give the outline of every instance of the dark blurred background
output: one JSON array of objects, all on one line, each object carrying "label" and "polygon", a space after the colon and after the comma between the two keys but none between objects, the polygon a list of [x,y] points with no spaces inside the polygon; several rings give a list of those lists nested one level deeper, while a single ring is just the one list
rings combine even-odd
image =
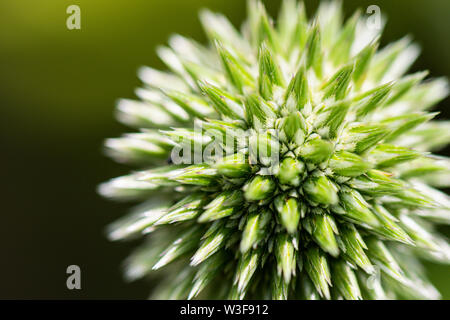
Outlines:
[{"label": "dark blurred background", "polygon": [[[116,164],[102,155],[101,146],[104,138],[117,136],[128,130],[113,119],[113,110],[116,98],[133,96],[133,90],[139,83],[135,74],[138,66],[147,65],[163,68],[154,51],[157,44],[165,43],[169,35],[176,32],[205,41],[196,13],[203,6],[225,13],[236,26],[245,18],[245,0],[58,0],[1,0],[0,6],[0,128],[1,151],[0,298],[146,298],[149,286],[144,281],[126,285],[121,275],[120,264],[136,243],[109,243],[104,236],[104,226],[126,212],[128,205],[112,203],[102,199],[95,192],[96,185],[112,177],[125,174],[128,168]],[[357,7],[365,8],[376,3],[389,18],[383,39],[385,44],[410,32],[423,48],[423,53],[412,70],[429,69],[433,77],[450,75],[450,0],[344,0],[347,17]],[[450,268],[428,264],[430,276],[446,298],[450,298]],[[66,290],[66,267],[72,264],[80,265],[82,272],[82,290]],[[67,30],[66,25],[66,9],[71,3],[81,7],[81,30]],[[438,108],[442,118],[450,118],[448,98]],[[279,1],[265,1],[272,16],[277,13]],[[310,14],[317,7],[318,1],[305,1]]]}]

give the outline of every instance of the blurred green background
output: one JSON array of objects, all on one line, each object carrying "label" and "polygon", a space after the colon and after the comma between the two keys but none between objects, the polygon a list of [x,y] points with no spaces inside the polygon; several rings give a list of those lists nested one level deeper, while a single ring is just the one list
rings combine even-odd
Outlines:
[{"label": "blurred green background", "polygon": [[[198,8],[207,7],[225,13],[235,25],[240,25],[245,15],[245,1],[239,0],[39,0],[1,0],[0,5],[0,82],[1,198],[0,251],[2,255],[0,266],[0,298],[146,298],[149,284],[141,282],[126,285],[121,276],[120,263],[137,243],[109,243],[104,236],[104,226],[125,213],[127,206],[102,200],[94,191],[98,183],[127,172],[127,168],[116,164],[102,155],[101,145],[104,138],[117,136],[127,130],[113,119],[113,110],[116,98],[133,96],[133,90],[139,83],[135,74],[138,66],[147,65],[163,68],[154,51],[157,44],[164,43],[170,34],[178,32],[201,41],[205,40],[197,16]],[[389,18],[384,37],[384,43],[400,38],[410,32],[423,48],[423,54],[414,66],[414,70],[430,69],[432,76],[450,76],[450,1],[446,0],[345,0],[344,5],[348,16],[355,8],[377,4]],[[446,299],[450,298],[450,268],[428,264],[430,275]],[[66,267],[71,264],[80,265],[82,272],[82,290],[66,290]],[[66,7],[75,3],[81,7],[81,30],[67,30],[66,25]],[[442,112],[440,117],[450,118],[448,98],[439,108]],[[266,1],[270,13],[275,16],[280,1]],[[306,1],[309,14],[317,7],[318,1]],[[448,228],[442,230],[449,235]]]}]

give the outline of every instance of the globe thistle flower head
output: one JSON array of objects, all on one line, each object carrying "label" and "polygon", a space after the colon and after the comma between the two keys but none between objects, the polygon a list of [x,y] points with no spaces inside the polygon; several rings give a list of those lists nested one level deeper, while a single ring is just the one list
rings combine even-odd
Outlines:
[{"label": "globe thistle flower head", "polygon": [[161,281],[151,297],[171,299],[201,298],[258,299],[348,299],[439,298],[439,293],[427,279],[419,260],[426,259],[443,263],[450,263],[450,249],[447,241],[435,231],[435,223],[450,223],[450,199],[437,188],[449,186],[449,159],[431,153],[450,142],[449,122],[433,120],[436,115],[429,110],[448,94],[446,79],[425,80],[427,72],[404,75],[420,51],[408,36],[379,50],[380,29],[370,28],[359,11],[344,22],[340,2],[322,2],[316,14],[308,20],[302,3],[285,0],[275,24],[259,1],[248,1],[248,18],[239,32],[223,15],[204,10],[199,15],[209,40],[207,46],[180,35],[171,36],[168,46],[158,47],[158,54],[167,66],[168,72],[145,67],[138,71],[144,86],[136,91],[139,100],[120,100],[117,107],[118,120],[140,131],[105,141],[106,152],[119,162],[138,165],[137,171],[102,184],[98,190],[104,196],[120,200],[143,201],[132,213],[109,226],[109,238],[116,240],[145,236],[145,243],[126,261],[126,274],[129,279],[151,276]]}]

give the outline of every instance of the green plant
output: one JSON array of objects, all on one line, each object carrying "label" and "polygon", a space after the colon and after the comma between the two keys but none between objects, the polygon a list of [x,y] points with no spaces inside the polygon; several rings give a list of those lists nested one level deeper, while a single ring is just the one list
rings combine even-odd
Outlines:
[{"label": "green plant", "polygon": [[[220,14],[202,11],[200,17],[210,41],[208,47],[178,35],[171,37],[168,47],[160,47],[157,52],[171,72],[164,72],[145,67],[138,72],[145,85],[136,92],[141,101],[121,100],[118,106],[118,120],[141,131],[106,141],[106,151],[119,162],[139,164],[143,169],[100,185],[103,196],[121,200],[146,200],[132,214],[110,225],[109,235],[114,241],[149,234],[147,242],[127,259],[127,276],[131,279],[153,274],[160,282],[152,297],[176,299],[196,297],[199,293],[204,298],[338,299],[439,298],[438,292],[427,280],[419,260],[423,258],[445,263],[450,261],[449,244],[434,231],[434,223],[450,223],[450,198],[435,188],[449,185],[449,160],[429,153],[450,142],[450,122],[432,120],[436,114],[429,109],[448,94],[446,79],[423,81],[427,72],[403,76],[420,50],[406,37],[378,51],[380,30],[371,30],[358,12],[344,22],[339,2],[322,2],[314,19],[307,20],[303,5],[293,0],[285,0],[275,27],[260,2],[248,1],[249,16],[240,33]],[[181,155],[185,163],[167,164],[170,154]]]}]

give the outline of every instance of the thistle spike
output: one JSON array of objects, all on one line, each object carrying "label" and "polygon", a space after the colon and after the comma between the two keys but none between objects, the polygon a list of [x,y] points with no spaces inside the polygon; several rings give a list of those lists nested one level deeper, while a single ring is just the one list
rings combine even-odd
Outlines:
[{"label": "thistle spike", "polygon": [[253,85],[253,80],[251,75],[246,69],[245,65],[236,58],[234,57],[232,53],[227,50],[220,42],[216,41],[215,43],[218,52],[221,58],[223,66],[231,82],[236,88],[241,94],[246,86],[250,87]]},{"label": "thistle spike", "polygon": [[358,283],[355,274],[351,269],[344,261],[338,261],[333,264],[333,269],[332,273],[337,292],[341,295],[348,300],[361,300],[362,298]]},{"label": "thistle spike", "polygon": [[266,124],[270,124],[270,120],[275,118],[275,112],[271,106],[266,103],[256,95],[250,95],[244,100],[246,118],[248,123],[252,125],[257,129],[260,129],[266,127]]},{"label": "thistle spike", "polygon": [[335,139],[340,133],[342,127],[344,123],[345,118],[349,110],[350,106],[349,102],[339,102],[329,106],[325,106],[317,111],[318,116],[316,120],[316,127],[319,133],[323,136],[331,139]]},{"label": "thistle spike", "polygon": [[326,252],[335,257],[339,256],[339,248],[335,237],[335,233],[338,233],[337,227],[332,217],[326,214],[315,214],[313,218],[313,237],[317,244]]},{"label": "thistle spike", "polygon": [[248,253],[242,257],[239,263],[238,270],[235,277],[235,283],[237,287],[238,298],[242,300],[245,295],[246,291],[252,277],[257,270],[258,264],[260,257],[260,253],[257,251],[253,251],[255,252]]},{"label": "thistle spike", "polygon": [[348,150],[356,153],[357,154],[361,154],[378,144],[381,141],[387,136],[388,136],[390,131],[386,125],[380,124],[356,124],[349,128],[347,134],[346,143],[348,146]]},{"label": "thistle spike", "polygon": [[324,93],[324,99],[328,98],[333,97],[337,100],[341,100],[345,97],[347,93],[348,87],[352,78],[352,74],[354,69],[354,64],[350,64],[343,67],[339,70],[325,83],[323,87]]},{"label": "thistle spike", "polygon": [[274,205],[279,215],[281,223],[286,229],[289,233],[293,234],[297,229],[300,220],[302,208],[301,209],[302,204],[297,201],[296,199],[292,198],[287,198],[284,196],[280,196],[275,199]]},{"label": "thistle spike", "polygon": [[225,191],[219,195],[212,201],[208,205],[203,208],[206,209],[198,219],[200,223],[208,222],[223,218],[231,215],[237,211],[237,206],[243,202],[243,195],[241,191],[237,190],[238,191]]},{"label": "thistle spike", "polygon": [[247,157],[242,153],[236,153],[223,158],[217,163],[216,163],[215,167],[218,171],[218,173],[230,178],[239,178],[244,177],[251,173],[252,169],[250,165],[247,160]]},{"label": "thistle spike", "polygon": [[236,117],[240,119],[244,119],[244,112],[242,107],[237,100],[237,99],[232,96],[221,89],[211,84],[205,83],[199,83],[199,84],[202,91],[208,96],[217,112],[225,115],[230,118],[234,118]]},{"label": "thistle spike", "polygon": [[294,143],[297,145],[301,145],[304,141],[307,130],[307,124],[303,116],[300,112],[293,112],[286,117],[279,119],[278,124],[280,131],[280,140],[289,143]]},{"label": "thistle spike", "polygon": [[334,183],[327,177],[322,175],[322,176],[308,178],[308,180],[304,183],[303,188],[304,192],[307,194],[309,199],[313,202],[324,205],[333,205],[338,203],[338,189]]},{"label": "thistle spike", "polygon": [[287,234],[283,233],[278,236],[276,240],[275,253],[278,265],[278,273],[282,273],[284,281],[287,285],[290,281],[292,276],[295,275],[296,265],[296,257],[295,253],[296,251],[292,243],[292,240]]},{"label": "thistle spike", "polygon": [[321,38],[319,29],[319,25],[316,21],[315,23],[309,32],[308,38],[306,46],[306,67],[311,68],[315,71],[316,75],[320,77],[322,74],[322,61],[323,61],[321,45]]},{"label": "thistle spike", "polygon": [[[310,96],[306,70],[304,66],[301,66],[295,75],[291,80],[288,86],[287,90],[285,94],[284,101],[287,106],[293,105],[298,110],[302,110],[306,104],[310,100]],[[291,110],[295,109],[287,107]]]},{"label": "thistle spike", "polygon": [[379,221],[370,209],[370,205],[364,199],[362,195],[355,190],[350,190],[349,192],[345,192],[341,193],[340,199],[343,207],[345,211],[345,216],[347,216],[351,219],[355,220],[356,223],[366,225],[370,227],[379,227]]},{"label": "thistle spike", "polygon": [[324,254],[320,252],[320,250],[316,248],[311,248],[307,250],[306,255],[305,268],[311,280],[314,284],[321,297],[328,299],[332,298],[331,297],[329,287],[331,284],[331,277],[327,260]]},{"label": "thistle spike", "polygon": [[274,86],[283,86],[284,82],[281,72],[278,66],[272,53],[265,43],[262,44],[259,50],[259,91],[262,97],[269,101],[273,95]]},{"label": "thistle spike", "polygon": [[259,176],[254,177],[249,183],[245,185],[243,189],[245,194],[245,198],[249,201],[263,200],[271,196],[276,186],[275,182],[271,178],[267,177]]},{"label": "thistle spike", "polygon": [[305,161],[310,162],[314,164],[318,164],[323,162],[327,160],[332,156],[333,152],[333,146],[331,142],[324,140],[319,137],[314,137],[303,145],[300,150],[300,155]]},{"label": "thistle spike", "polygon": [[354,13],[354,14],[346,23],[343,27],[339,36],[331,48],[330,53],[330,58],[335,65],[339,65],[349,60],[351,48],[354,40],[357,24],[361,14],[359,10]]},{"label": "thistle spike", "polygon": [[[230,234],[230,230],[224,226],[219,226],[216,230],[209,235],[205,237],[205,235],[203,236],[204,240],[202,244],[191,258],[191,265],[196,266],[210,257],[224,246],[225,246],[226,241],[225,241]],[[216,227],[213,224],[212,228]]]},{"label": "thistle spike", "polygon": [[384,101],[386,101],[390,93],[392,88],[392,83],[387,84],[382,86],[376,89],[376,91],[372,93],[369,97],[365,98],[357,107],[357,117],[361,118],[368,114],[373,112],[377,109],[383,107]]},{"label": "thistle spike", "polygon": [[350,152],[344,151],[337,151],[329,161],[329,167],[338,175],[349,177],[354,177],[359,176],[366,172],[371,168],[371,164],[367,162],[359,156]]},{"label": "thistle spike", "polygon": [[375,269],[366,254],[367,247],[361,235],[353,225],[349,227],[345,227],[340,229],[340,240],[342,241],[340,246],[346,258],[363,269],[366,273],[371,274],[376,273]]},{"label": "thistle spike", "polygon": [[243,232],[242,239],[240,245],[240,249],[242,253],[247,252],[250,248],[258,243],[265,235],[265,230],[268,226],[272,217],[272,213],[268,210],[262,210],[262,212],[254,212],[250,214],[248,218]]},{"label": "thistle spike", "polygon": [[300,186],[301,176],[305,172],[305,167],[304,163],[296,159],[290,158],[285,158],[280,165],[280,168],[277,176],[281,184],[285,184],[293,186]]},{"label": "thistle spike", "polygon": [[361,50],[355,58],[355,67],[352,75],[354,83],[355,83],[357,88],[361,88],[361,87],[367,76],[369,70],[370,64],[374,55],[378,48],[378,39],[375,39],[372,43],[368,44],[365,48]]},{"label": "thistle spike", "polygon": [[160,258],[152,268],[153,270],[157,270],[171,262],[177,258],[193,250],[196,246],[201,235],[198,228],[193,228],[186,232],[177,239],[162,253]]}]

